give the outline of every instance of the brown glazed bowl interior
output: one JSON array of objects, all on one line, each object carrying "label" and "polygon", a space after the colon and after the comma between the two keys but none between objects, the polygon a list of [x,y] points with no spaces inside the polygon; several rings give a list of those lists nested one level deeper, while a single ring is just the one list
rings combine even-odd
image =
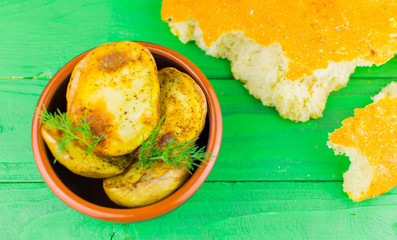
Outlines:
[{"label": "brown glazed bowl interior", "polygon": [[[116,222],[136,222],[151,219],[167,213],[181,205],[193,195],[203,183],[214,166],[216,157],[212,158],[208,163],[201,163],[201,167],[197,168],[185,184],[170,196],[156,203],[144,207],[134,208],[124,208],[113,203],[104,192],[102,185],[102,179],[95,179],[83,177],[74,174],[58,163],[53,163],[54,158],[46,146],[41,134],[41,124],[37,110],[34,115],[32,127],[32,147],[36,164],[44,180],[53,192],[65,203],[79,212],[97,219]],[[211,85],[202,72],[189,60],[174,51],[159,45],[143,42],[138,42],[150,50],[155,60],[159,70],[165,67],[173,67],[190,75],[201,87],[207,99],[208,111],[205,127],[197,142],[198,147],[206,146],[206,151],[211,152],[213,156],[217,156],[220,148],[222,133],[222,118],[219,103]],[[37,105],[37,109],[47,108],[49,112],[53,112],[58,108],[64,113],[66,109],[66,90],[72,72],[75,66],[90,50],[73,59],[58,71],[45,88]]]}]

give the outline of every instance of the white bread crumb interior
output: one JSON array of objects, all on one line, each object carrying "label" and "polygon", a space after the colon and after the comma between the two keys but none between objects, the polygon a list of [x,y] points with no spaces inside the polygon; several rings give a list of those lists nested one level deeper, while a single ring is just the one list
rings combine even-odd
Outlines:
[{"label": "white bread crumb interior", "polygon": [[243,37],[243,32],[227,33],[223,35],[209,47],[205,45],[201,31],[196,20],[190,17],[186,22],[176,22],[170,21],[169,25],[173,34],[178,36],[183,43],[190,41],[195,41],[200,48],[206,51],[207,54],[215,57],[228,59],[231,63],[231,69],[235,78],[241,80],[252,95],[261,100],[264,105],[274,107],[277,109],[282,117],[295,121],[307,121],[311,118],[321,118],[329,93],[345,86],[349,79],[350,74],[354,72],[356,66],[369,66],[373,63],[359,59],[349,62],[339,62],[341,63],[330,62],[326,69],[316,69],[311,76],[304,77],[294,81],[289,80],[285,76],[288,69],[288,59],[285,57],[279,44],[275,43],[269,46],[264,46],[257,44],[254,40]]},{"label": "white bread crumb interior", "polygon": [[351,147],[345,147],[340,145],[332,144],[329,140],[327,143],[329,147],[334,149],[336,155],[341,154],[348,156],[351,162],[348,172],[347,170],[343,175],[344,181],[343,186],[344,192],[348,193],[352,200],[358,199],[365,194],[370,186],[371,181],[373,177],[373,170],[367,159],[357,148]]},{"label": "white bread crumb interior", "polygon": [[382,98],[386,96],[384,95],[387,95],[392,98],[397,97],[397,82],[392,82],[389,84],[381,90],[381,92],[376,95],[372,98],[375,104],[377,102]]}]

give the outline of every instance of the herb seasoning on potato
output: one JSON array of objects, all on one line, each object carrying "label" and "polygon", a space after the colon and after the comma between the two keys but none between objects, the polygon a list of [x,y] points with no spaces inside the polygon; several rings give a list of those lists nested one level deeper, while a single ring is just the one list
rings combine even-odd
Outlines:
[{"label": "herb seasoning on potato", "polygon": [[181,72],[174,68],[165,68],[159,71],[160,91],[160,112],[163,117],[158,126],[154,130],[151,136],[142,144],[139,155],[138,162],[128,168],[123,174],[111,178],[105,179],[103,184],[105,191],[111,200],[120,205],[128,207],[137,207],[147,205],[163,199],[179,188],[188,178],[191,172],[197,164],[196,161],[204,161],[209,158],[209,154],[204,151],[204,148],[198,149],[194,144],[204,127],[207,110],[207,105],[204,93],[195,81],[189,76]]},{"label": "herb seasoning on potato", "polygon": [[148,136],[159,120],[159,88],[157,68],[153,57],[148,49],[137,43],[126,41],[105,44],[94,49],[77,64],[72,74],[67,92],[67,112],[73,121],[86,114],[95,135],[104,135],[95,149],[95,153],[106,156],[118,156],[130,153],[142,143],[142,136]]},{"label": "herb seasoning on potato", "polygon": [[195,167],[210,158],[210,153],[205,152],[205,146],[199,149],[195,144],[204,127],[207,113],[207,104],[205,96],[198,84],[188,75],[173,68],[165,68],[158,71],[154,59],[149,50],[137,43],[126,41],[106,44],[96,48],[86,55],[76,66],[72,74],[67,91],[67,112],[50,114],[45,109],[42,119],[42,135],[55,158],[72,172],[87,177],[104,178],[103,185],[105,192],[114,203],[127,207],[139,207],[154,203],[170,195],[186,182]]},{"label": "herb seasoning on potato", "polygon": [[204,128],[207,111],[207,104],[205,96],[198,84],[188,75],[179,71],[174,68],[164,68],[159,71],[160,93],[160,112],[161,116],[165,116],[165,118],[160,129],[160,144],[166,146],[171,138],[176,138],[180,142],[185,142],[198,137]]},{"label": "herb seasoning on potato", "polygon": [[44,138],[51,152],[58,161],[72,172],[85,177],[96,178],[107,178],[122,173],[131,163],[131,158],[127,155],[115,157],[105,157],[97,155],[93,153],[87,154],[86,150],[79,146],[79,144],[75,141],[71,142],[65,151],[59,151],[59,140],[62,134],[60,130],[50,129],[43,127],[41,131]]},{"label": "herb seasoning on potato", "polygon": [[[90,128],[89,123],[87,123],[85,118],[81,118],[79,125],[74,125],[66,113],[61,113],[59,110],[54,114],[49,113],[45,108],[40,114],[43,125],[41,129],[41,133],[48,147],[55,158],[54,162],[58,161],[72,172],[82,176],[94,178],[104,178],[114,176],[121,173],[131,164],[131,160],[129,156],[109,157],[103,157],[95,154],[92,152],[102,137],[94,137]],[[83,137],[77,136],[79,132]]]}]

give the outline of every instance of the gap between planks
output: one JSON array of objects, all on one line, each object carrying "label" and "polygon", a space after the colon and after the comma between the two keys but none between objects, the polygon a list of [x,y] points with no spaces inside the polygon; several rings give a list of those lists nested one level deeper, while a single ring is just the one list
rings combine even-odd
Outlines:
[{"label": "gap between planks", "polygon": [[[37,79],[41,78],[50,80],[53,76],[43,73],[41,73],[34,76],[22,76],[0,77],[0,79]],[[395,76],[357,76],[354,75],[350,76],[350,79],[366,79],[364,80],[371,79],[397,79],[397,75]],[[205,76],[210,80],[235,80],[242,81],[238,79],[235,79],[233,76],[217,77]]]},{"label": "gap between planks", "polygon": [[[221,180],[223,181],[215,180],[207,180],[209,181],[205,181],[205,183],[296,183],[328,183],[343,182],[343,180]],[[20,183],[24,184],[45,183],[44,181],[40,180],[31,181],[27,181],[21,180],[22,181],[15,180],[13,181],[0,181],[0,184],[20,184]]]}]

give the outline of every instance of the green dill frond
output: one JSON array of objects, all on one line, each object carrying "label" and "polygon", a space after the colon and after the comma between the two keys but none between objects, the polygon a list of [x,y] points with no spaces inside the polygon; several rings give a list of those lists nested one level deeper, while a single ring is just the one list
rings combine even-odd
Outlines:
[{"label": "green dill frond", "polygon": [[176,168],[182,167],[190,173],[194,170],[194,167],[198,167],[201,165],[196,162],[203,162],[207,161],[211,157],[211,153],[205,151],[205,147],[199,148],[194,144],[197,139],[193,139],[189,141],[182,143],[178,142],[175,138],[171,140],[165,148],[160,147],[158,143],[158,139],[160,131],[160,126],[164,118],[164,116],[153,130],[151,134],[142,144],[140,151],[139,159],[138,164],[141,164],[143,169],[150,168],[152,163],[159,161],[163,161]]},{"label": "green dill frond", "polygon": [[165,117],[161,118],[159,122],[153,130],[152,132],[147,139],[143,141],[141,146],[140,149],[139,159],[138,163],[140,163],[141,164],[143,169],[148,169],[151,165],[151,160],[152,156],[156,156],[159,154],[160,148],[158,145],[158,139],[160,131],[160,126],[164,119],[164,118]]},{"label": "green dill frond", "polygon": [[79,141],[83,143],[86,147],[86,156],[92,154],[95,148],[102,138],[102,136],[95,136],[92,131],[90,127],[89,122],[87,122],[86,115],[84,117],[80,118],[78,124],[74,126],[73,122],[67,113],[62,113],[59,109],[54,113],[49,113],[45,107],[39,112],[41,123],[45,124],[48,129],[57,129],[62,131],[62,137],[59,139],[58,144],[59,151],[62,152],[70,145],[72,141]]}]

